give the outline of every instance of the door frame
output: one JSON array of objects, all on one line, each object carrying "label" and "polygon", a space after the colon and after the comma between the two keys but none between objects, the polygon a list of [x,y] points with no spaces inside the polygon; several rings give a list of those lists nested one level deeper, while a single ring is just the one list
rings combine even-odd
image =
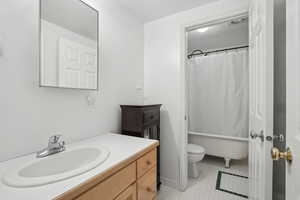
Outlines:
[{"label": "door frame", "polygon": [[190,21],[180,26],[180,69],[180,116],[182,116],[180,123],[180,129],[183,134],[177,139],[180,141],[179,148],[179,173],[178,188],[183,191],[187,189],[188,183],[188,160],[187,155],[188,133],[188,115],[187,98],[186,91],[187,93],[186,78],[186,74],[187,54],[188,56],[187,47],[187,30],[197,27],[198,28],[205,26],[221,23],[233,19],[246,16],[249,17],[249,8],[243,8],[241,9],[235,9],[230,12],[226,12],[217,14],[202,18],[198,20],[194,21]]}]

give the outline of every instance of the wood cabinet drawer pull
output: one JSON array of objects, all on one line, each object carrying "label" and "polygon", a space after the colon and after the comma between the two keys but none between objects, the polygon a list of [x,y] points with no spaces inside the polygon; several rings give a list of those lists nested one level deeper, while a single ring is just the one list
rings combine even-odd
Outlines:
[{"label": "wood cabinet drawer pull", "polygon": [[152,164],[151,161],[147,160],[146,163],[147,165],[151,165]]},{"label": "wood cabinet drawer pull", "polygon": [[153,192],[151,188],[149,186],[148,188],[147,186],[146,191],[150,193]]}]

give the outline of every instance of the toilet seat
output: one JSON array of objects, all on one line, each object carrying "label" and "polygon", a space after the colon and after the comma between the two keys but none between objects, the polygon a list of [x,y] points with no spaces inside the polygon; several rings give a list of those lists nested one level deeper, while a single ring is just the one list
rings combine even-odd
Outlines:
[{"label": "toilet seat", "polygon": [[188,144],[187,147],[187,152],[191,154],[204,154],[205,152],[205,150],[202,146],[194,144]]}]

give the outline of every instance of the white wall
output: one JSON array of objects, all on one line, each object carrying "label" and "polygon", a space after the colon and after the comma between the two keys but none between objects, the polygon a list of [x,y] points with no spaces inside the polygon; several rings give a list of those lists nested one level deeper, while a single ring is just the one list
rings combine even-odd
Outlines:
[{"label": "white wall", "polygon": [[[136,91],[136,85],[143,85],[143,25],[132,17],[126,10],[113,4],[111,0],[89,0],[92,5],[100,10],[100,17],[101,27],[103,31],[102,38],[103,59],[100,68],[100,91],[94,92],[66,89],[42,88],[38,87],[38,1],[28,1],[10,0],[1,2],[0,11],[0,113],[0,161],[39,150],[47,145],[47,139],[53,132],[59,132],[63,134],[67,142],[69,142],[120,129],[120,113],[119,104],[138,104],[143,103],[143,91]],[[91,95],[96,101],[94,105],[87,105],[86,95]]]},{"label": "white wall", "polygon": [[182,126],[184,117],[182,111],[182,95],[181,86],[182,77],[181,66],[181,44],[182,38],[181,29],[183,25],[193,23],[205,19],[209,20],[218,18],[216,16],[230,16],[237,11],[244,11],[248,10],[248,0],[221,0],[216,2],[186,11],[145,24],[144,45],[144,83],[145,103],[163,103],[161,118],[161,173],[163,180],[167,181],[175,186],[179,184],[179,162],[180,156],[179,154],[182,134],[185,134]]}]

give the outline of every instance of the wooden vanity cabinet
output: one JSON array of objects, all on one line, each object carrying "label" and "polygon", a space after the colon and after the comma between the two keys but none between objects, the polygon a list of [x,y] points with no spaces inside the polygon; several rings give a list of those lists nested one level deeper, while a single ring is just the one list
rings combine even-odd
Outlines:
[{"label": "wooden vanity cabinet", "polygon": [[91,180],[86,182],[58,197],[56,200],[125,200],[151,200],[155,199],[157,195],[157,191],[156,187],[157,183],[157,150],[158,142],[156,145],[146,151],[142,152],[141,155],[138,155],[120,164],[118,170],[110,169],[107,171],[111,171],[114,173],[105,174],[106,178],[98,182],[101,178],[101,176],[92,178]]}]

